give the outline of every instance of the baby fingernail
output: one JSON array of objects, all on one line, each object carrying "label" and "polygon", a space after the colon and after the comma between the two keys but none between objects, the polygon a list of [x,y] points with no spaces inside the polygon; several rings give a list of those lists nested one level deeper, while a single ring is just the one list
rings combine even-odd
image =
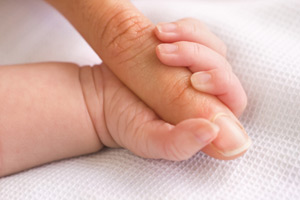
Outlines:
[{"label": "baby fingernail", "polygon": [[196,137],[199,143],[202,144],[208,144],[213,138],[214,140],[215,135],[219,132],[220,128],[217,125],[213,124],[211,125],[212,131],[215,133],[207,132],[201,132],[196,134]]},{"label": "baby fingernail", "polygon": [[178,50],[178,46],[174,44],[160,44],[158,47],[158,48],[161,53],[168,54],[174,53]]},{"label": "baby fingernail", "polygon": [[245,151],[250,147],[251,143],[252,143],[250,138],[246,133],[244,129],[240,123],[224,113],[220,113],[216,115],[216,116],[213,120],[213,122],[217,124],[220,128],[220,131],[218,136],[212,143],[217,150],[224,156],[227,157],[231,157],[239,154]]},{"label": "baby fingernail", "polygon": [[192,80],[196,85],[203,84],[207,83],[208,82],[212,79],[212,75],[210,73],[206,72],[196,72],[198,73],[194,73],[191,78],[192,78]]},{"label": "baby fingernail", "polygon": [[211,84],[210,84],[212,77],[213,76],[209,73],[205,72],[196,72],[198,73],[194,73],[191,77],[191,82],[194,88],[201,91],[205,91],[208,90]]},{"label": "baby fingernail", "polygon": [[158,24],[157,26],[157,30],[158,28],[159,32],[167,32],[165,33],[170,32],[175,32],[177,28],[177,25],[174,23],[165,23],[163,24]]}]

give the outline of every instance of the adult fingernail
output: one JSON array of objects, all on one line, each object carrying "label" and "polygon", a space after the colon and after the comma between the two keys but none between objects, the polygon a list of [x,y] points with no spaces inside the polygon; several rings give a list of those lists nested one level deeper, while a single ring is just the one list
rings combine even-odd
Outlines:
[{"label": "adult fingernail", "polygon": [[178,48],[178,46],[174,44],[162,44],[158,45],[158,48],[161,53],[167,54],[171,54],[177,52]]},{"label": "adult fingernail", "polygon": [[216,136],[220,129],[217,125],[213,124],[211,124],[210,127],[211,127],[211,131],[209,132],[210,131],[202,132],[197,132],[196,134],[196,138],[200,144],[207,144],[211,142]]},{"label": "adult fingernail", "polygon": [[213,146],[217,149],[219,153],[226,157],[231,157],[239,154],[245,151],[250,147],[251,143],[252,143],[250,138],[246,133],[242,125],[236,120],[224,113],[220,113],[213,117],[215,118],[211,121],[215,123],[220,127],[220,131],[218,137],[212,142]]},{"label": "adult fingernail", "polygon": [[212,75],[210,73],[206,72],[196,72],[198,73],[194,73],[191,77],[191,82],[194,88],[201,91],[205,91],[208,90],[211,84],[209,83],[211,83]]},{"label": "adult fingernail", "polygon": [[166,32],[164,33],[175,32],[177,29],[177,24],[173,23],[165,23],[163,24],[159,24],[158,23],[157,28],[159,32]]}]

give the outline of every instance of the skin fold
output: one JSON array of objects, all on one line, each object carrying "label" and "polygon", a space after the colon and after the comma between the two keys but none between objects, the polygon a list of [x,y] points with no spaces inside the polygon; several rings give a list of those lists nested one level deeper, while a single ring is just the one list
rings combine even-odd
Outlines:
[{"label": "skin fold", "polygon": [[[49,0],[77,29],[106,63],[101,66],[79,68],[77,65],[68,63],[41,63],[22,65],[0,66],[0,177],[56,160],[96,152],[105,146],[112,147],[123,147],[142,157],[151,158],[161,158],[171,160],[186,160],[200,150],[215,158],[222,159],[233,159],[243,154],[252,142],[234,114],[238,115],[244,110],[246,103],[246,98],[233,98],[238,94],[219,96],[211,95],[196,87],[198,91],[193,88],[191,82],[192,72],[197,72],[202,70],[201,66],[183,62],[188,68],[177,66],[173,63],[175,59],[168,59],[167,55],[162,55],[158,47],[162,39],[152,23],[131,5],[130,1],[104,0],[67,0],[63,1]],[[223,61],[225,54],[222,48],[211,45],[216,39],[210,41],[206,39],[199,43],[207,46],[201,52],[209,58],[209,52],[215,52],[207,64],[217,65],[221,69],[225,69],[228,63]],[[190,45],[181,43],[182,47]],[[191,54],[185,54],[185,59]],[[188,48],[182,52],[189,52]]]},{"label": "skin fold", "polygon": [[0,66],[0,177],[11,174],[53,161],[99,151],[103,146],[127,148],[137,155],[149,158],[159,158],[173,160],[184,160],[193,155],[216,138],[219,128],[205,119],[194,119],[186,120],[174,126],[163,121],[125,86],[105,65],[92,67],[82,67],[69,63],[38,63],[22,65]]},{"label": "skin fold", "polygon": [[[213,145],[207,146],[204,150],[205,153],[219,159],[232,159],[237,157],[244,153],[251,143],[249,138],[235,116],[217,97],[196,91],[190,84],[190,80],[191,72],[184,68],[171,68],[161,63],[155,55],[155,48],[160,42],[155,36],[154,32],[155,26],[132,5],[129,1],[107,0],[100,1],[96,0],[78,0],[70,2],[69,0],[62,1],[54,0],[49,0],[49,3],[59,10],[74,26],[88,42],[116,76],[140,98],[144,102],[151,108],[163,119],[172,124],[176,124],[184,120],[192,118],[203,118],[214,121],[220,126],[221,130],[219,136]],[[220,120],[217,120],[216,116],[226,116]],[[231,128],[226,125],[231,123]],[[221,153],[226,148],[226,152]],[[226,120],[231,122],[226,123]]]}]

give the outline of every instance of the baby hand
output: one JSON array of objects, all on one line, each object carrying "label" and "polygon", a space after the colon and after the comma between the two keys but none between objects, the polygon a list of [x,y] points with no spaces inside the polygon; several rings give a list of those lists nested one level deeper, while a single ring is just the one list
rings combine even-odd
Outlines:
[{"label": "baby hand", "polygon": [[219,130],[218,126],[206,119],[196,118],[198,119],[188,119],[183,121],[176,125],[170,124],[162,120],[136,96],[111,72],[107,66],[103,64],[101,67],[97,66],[95,68],[97,75],[101,68],[103,80],[103,109],[107,131],[98,131],[99,137],[102,143],[109,147],[123,147],[128,149],[137,155],[148,158],[160,158],[170,160],[184,160],[189,158],[213,141],[217,137]]},{"label": "baby hand", "polygon": [[[106,112],[107,125],[110,134],[116,146],[122,146],[141,156],[151,158],[162,158],[170,160],[180,160],[187,159],[200,150],[216,138],[218,133],[218,128],[206,119],[191,119],[183,121],[175,126],[167,123],[161,120],[142,102],[131,93],[124,85],[123,86],[104,65],[102,68],[106,78],[106,85],[109,86],[109,82],[114,82],[113,86],[108,90],[104,90],[104,97],[110,99],[103,102],[111,102],[103,107],[108,108]],[[246,95],[239,81],[233,72],[230,65],[225,58],[226,54],[226,46],[222,41],[209,31],[207,27],[200,22],[194,19],[183,19],[174,23],[158,25],[155,32],[158,38],[165,43],[157,46],[157,55],[161,62],[169,66],[179,67],[184,66],[188,67],[190,71],[194,73],[191,77],[191,82],[194,88],[199,91],[217,96],[220,100],[228,106],[235,115],[240,115],[246,107],[247,101]],[[122,88],[111,94],[116,88]]]},{"label": "baby hand", "polygon": [[224,43],[211,32],[210,32],[206,26],[197,20],[189,18],[170,23],[158,24],[155,32],[158,38],[164,43],[157,46],[157,55],[161,62],[167,65],[177,67],[184,66],[188,67],[190,71],[194,73],[191,77],[191,83],[194,88],[199,91],[217,96],[223,103],[227,105],[236,116],[241,115],[245,108],[247,103],[247,98],[242,86],[236,75],[232,72],[232,68],[226,59],[226,47]]}]

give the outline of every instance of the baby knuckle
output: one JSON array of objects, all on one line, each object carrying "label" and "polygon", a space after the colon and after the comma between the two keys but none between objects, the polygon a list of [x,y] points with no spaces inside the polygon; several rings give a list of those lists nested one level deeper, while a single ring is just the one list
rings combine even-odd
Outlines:
[{"label": "baby knuckle", "polygon": [[202,54],[203,50],[203,49],[201,45],[196,43],[192,43],[192,47],[193,51],[192,53],[194,56],[198,56]]},{"label": "baby knuckle", "polygon": [[[112,56],[117,57],[129,51],[127,50],[134,48],[139,49],[140,45],[148,38],[145,38],[146,32],[152,30],[152,24],[144,21],[142,17],[137,14],[130,11],[125,10],[118,13],[108,22],[107,27],[104,31],[102,39],[105,43],[104,45],[108,51]],[[124,58],[125,60],[128,56]]]},{"label": "baby knuckle", "polygon": [[166,96],[168,106],[169,105],[173,105],[184,106],[184,105],[189,102],[185,99],[187,95],[186,94],[187,90],[191,89],[190,88],[189,81],[189,76],[185,76],[178,79],[177,80],[175,79],[171,80],[170,84],[166,84],[166,85],[163,92]]}]

